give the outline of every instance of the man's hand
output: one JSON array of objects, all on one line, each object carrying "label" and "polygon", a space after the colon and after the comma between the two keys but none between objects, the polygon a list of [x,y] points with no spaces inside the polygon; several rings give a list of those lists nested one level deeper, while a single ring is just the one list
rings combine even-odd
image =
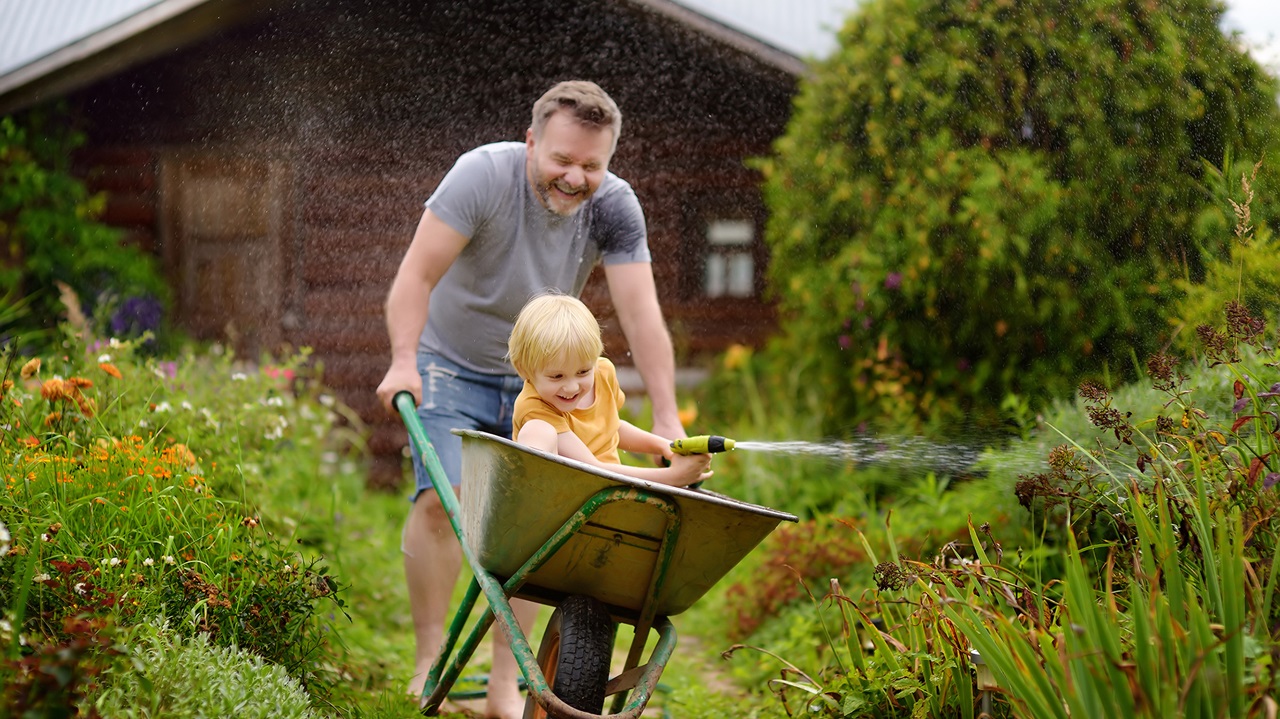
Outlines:
[{"label": "man's hand", "polygon": [[415,406],[419,406],[421,402],[422,388],[421,377],[415,365],[407,367],[403,365],[392,364],[376,391],[378,397],[385,409],[392,414],[396,414],[396,409],[393,405],[394,398],[400,391],[408,391],[413,395]]}]

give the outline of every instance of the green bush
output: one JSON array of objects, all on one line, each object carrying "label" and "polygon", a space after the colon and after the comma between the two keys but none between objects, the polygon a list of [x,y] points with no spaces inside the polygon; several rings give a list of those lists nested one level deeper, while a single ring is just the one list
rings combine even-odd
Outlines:
[{"label": "green bush", "polygon": [[163,626],[159,628],[141,626],[134,630],[134,644],[127,649],[132,663],[105,672],[101,679],[103,687],[91,704],[106,719],[240,717],[246,719],[309,719],[316,716],[303,689],[282,667],[264,662],[259,656],[233,648],[212,645],[205,634],[186,639]]},{"label": "green bush", "polygon": [[[783,332],[768,350],[778,368],[806,365],[808,381],[819,388],[826,429],[837,432],[866,420],[918,427],[929,422],[991,422],[1008,395],[1020,395],[1040,407],[1048,398],[1066,396],[1082,375],[1107,368],[1119,378],[1133,368],[1132,358],[1161,345],[1178,290],[1175,280],[1203,281],[1207,262],[1224,251],[1231,219],[1211,192],[1204,162],[1234,157],[1257,159],[1275,148],[1277,83],[1217,29],[1222,6],[1208,0],[1146,4],[1110,0],[962,3],[937,0],[872,0],[863,4],[839,34],[840,48],[802,84],[788,130],[760,166],[766,178],[771,283],[780,300]],[[1253,208],[1259,226],[1275,216],[1268,204]],[[1264,166],[1258,188],[1271,182]]]},{"label": "green bush", "polygon": [[0,117],[0,286],[16,289],[18,298],[30,297],[30,314],[19,322],[18,329],[53,328],[65,311],[58,283],[66,284],[85,304],[76,308],[122,338],[160,329],[168,292],[155,258],[139,248],[123,244],[120,231],[98,221],[106,205],[105,193],[90,194],[82,181],[71,172],[71,154],[86,141],[84,135],[74,129],[62,109],[30,112],[19,121],[12,117]]}]

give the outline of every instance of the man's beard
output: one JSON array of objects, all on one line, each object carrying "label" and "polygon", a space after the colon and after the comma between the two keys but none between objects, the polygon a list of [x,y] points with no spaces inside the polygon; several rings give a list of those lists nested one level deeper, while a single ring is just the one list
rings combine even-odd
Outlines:
[{"label": "man's beard", "polygon": [[[590,188],[585,184],[576,188],[569,186],[558,179],[547,181],[541,181],[537,183],[536,190],[544,206],[554,213],[566,216],[574,214],[579,210],[590,196]],[[571,207],[566,210],[562,209],[567,203],[573,203]]]}]

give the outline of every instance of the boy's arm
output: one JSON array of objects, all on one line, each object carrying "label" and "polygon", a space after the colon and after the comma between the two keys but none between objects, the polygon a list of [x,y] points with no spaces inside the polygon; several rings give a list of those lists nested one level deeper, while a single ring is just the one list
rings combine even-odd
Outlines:
[{"label": "boy's arm", "polygon": [[670,460],[673,455],[669,440],[653,433],[641,429],[624,420],[619,423],[619,449],[636,454],[660,455]]},{"label": "boy's arm", "polygon": [[636,467],[602,462],[594,456],[580,438],[571,432],[558,433],[551,424],[542,420],[529,420],[522,427],[515,442],[540,450],[585,463],[598,468],[620,473],[635,478],[675,486],[684,486],[708,479],[714,473],[709,470],[711,455],[674,455],[670,467]]},{"label": "boy's arm", "polygon": [[558,454],[557,439],[557,433],[554,427],[546,421],[540,420],[530,420],[522,426],[518,435],[514,439],[517,443],[552,454]]},{"label": "boy's arm", "polygon": [[[679,456],[672,453],[668,444],[664,444],[667,454],[672,454],[672,464],[668,467],[637,467],[626,465],[602,462],[591,452],[580,438],[571,432],[559,433],[557,443],[560,455],[586,463],[595,467],[622,474],[639,479],[674,486],[686,486],[708,478],[713,474],[709,469],[711,455],[704,455]],[[645,432],[659,443],[664,443],[661,437]],[[660,450],[656,448],[649,451],[660,454]]]}]

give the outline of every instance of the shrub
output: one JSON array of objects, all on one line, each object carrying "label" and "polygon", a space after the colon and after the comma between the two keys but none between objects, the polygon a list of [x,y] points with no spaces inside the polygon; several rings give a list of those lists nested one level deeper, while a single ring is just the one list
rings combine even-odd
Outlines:
[{"label": "shrub", "polygon": [[7,370],[0,398],[0,518],[12,536],[12,554],[22,560],[0,561],[0,605],[16,612],[15,622],[36,641],[57,641],[66,617],[108,617],[125,627],[164,611],[173,618],[175,631],[191,635],[205,632],[215,644],[239,646],[310,680],[316,652],[326,650],[327,632],[318,613],[322,603],[344,604],[327,569],[295,543],[318,532],[308,518],[263,494],[264,487],[287,471],[322,476],[326,456],[343,448],[332,439],[340,407],[317,388],[306,365],[306,353],[259,370],[223,354],[208,357],[191,353],[174,362],[138,355],[136,342],[71,338],[60,354],[0,363]]},{"label": "shrub", "polygon": [[[99,719],[102,715],[93,707],[84,707],[86,699],[99,689],[98,679],[118,659],[119,651],[112,642],[113,629],[108,621],[65,618],[61,638],[48,641],[39,641],[18,658],[0,660],[0,716],[25,718],[78,716],[87,719]],[[13,647],[23,640],[20,627],[16,632],[7,619],[0,622],[0,642]],[[74,707],[85,708],[77,712]]]},{"label": "shrub", "polygon": [[82,181],[70,172],[72,152],[84,143],[84,135],[74,129],[64,110],[32,111],[20,120],[0,116],[0,241],[0,286],[17,289],[18,297],[30,297],[30,315],[22,319],[19,327],[53,329],[64,309],[56,286],[62,282],[87,302],[75,311],[98,317],[103,325],[111,325],[119,337],[138,337],[146,330],[159,331],[168,291],[154,257],[136,247],[122,244],[121,232],[98,221],[107,204],[105,194],[90,194]]},{"label": "shrub", "polygon": [[[1167,338],[1148,330],[1167,326],[1178,277],[1201,282],[1208,259],[1224,250],[1229,219],[1210,192],[1203,160],[1218,162],[1229,156],[1255,159],[1275,148],[1277,84],[1217,29],[1221,5],[1205,0],[1176,3],[1077,2],[959,3],[936,0],[874,0],[863,4],[840,33],[840,49],[801,88],[787,132],[760,166],[766,178],[771,283],[780,300],[783,332],[769,348],[779,367],[807,365],[809,382],[819,388],[828,431],[870,420],[920,425],[941,418],[992,422],[1007,395],[1022,395],[1037,404],[1066,395],[1082,375],[1106,367],[1119,377]],[[1253,208],[1258,225],[1275,216],[1268,206]]]},{"label": "shrub", "polygon": [[162,622],[160,630],[145,626],[136,628],[134,643],[127,650],[132,660],[131,665],[104,673],[102,689],[92,699],[91,706],[107,719],[238,717],[245,719],[309,719],[316,716],[302,687],[281,667],[264,662],[260,657],[233,647],[216,646],[203,634],[187,639],[169,631]]}]

